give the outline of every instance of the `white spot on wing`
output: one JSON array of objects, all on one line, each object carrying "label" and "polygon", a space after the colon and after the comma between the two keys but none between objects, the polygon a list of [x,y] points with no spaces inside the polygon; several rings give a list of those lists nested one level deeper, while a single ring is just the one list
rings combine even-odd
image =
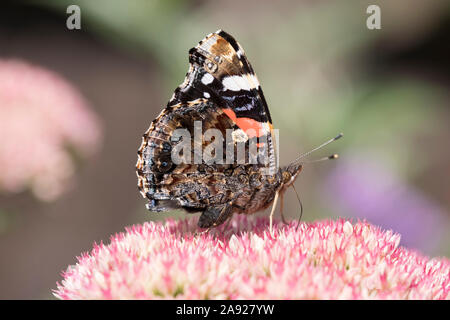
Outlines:
[{"label": "white spot on wing", "polygon": [[207,73],[202,77],[201,82],[205,85],[207,85],[213,82],[214,78],[211,74]]},{"label": "white spot on wing", "polygon": [[225,77],[222,82],[223,85],[226,90],[237,91],[241,90],[245,90],[249,91],[249,90],[258,88],[259,84],[259,82],[255,75],[251,74],[244,74],[246,75],[238,76],[237,75]]},{"label": "white spot on wing", "polygon": [[210,98],[210,94],[208,92],[204,92],[203,94],[205,98]]}]

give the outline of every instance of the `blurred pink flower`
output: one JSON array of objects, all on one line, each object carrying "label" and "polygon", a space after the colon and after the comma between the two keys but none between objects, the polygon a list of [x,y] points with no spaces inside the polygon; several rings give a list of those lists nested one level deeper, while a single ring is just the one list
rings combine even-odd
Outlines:
[{"label": "blurred pink flower", "polygon": [[82,255],[75,266],[70,266],[63,274],[64,279],[54,292],[55,296],[61,299],[291,299],[450,299],[450,261],[445,258],[431,260],[415,252],[399,246],[400,236],[360,221],[354,225],[345,220],[321,221],[312,224],[302,223],[297,231],[295,221],[288,226],[280,224],[275,225],[274,234],[270,236],[267,219],[247,219],[244,215],[233,219],[227,228],[221,227],[209,233],[195,236],[197,229],[195,219],[177,221],[169,220],[164,224],[151,222],[127,228],[126,232],[113,236],[109,245],[95,245],[91,253]]},{"label": "blurred pink flower", "polygon": [[74,169],[74,162],[69,152],[68,147],[84,157],[91,155],[97,148],[100,141],[101,131],[96,115],[89,109],[80,93],[65,80],[55,73],[22,61],[12,60],[0,60],[0,192],[16,193],[30,187],[37,198],[44,200],[52,200],[61,194],[73,173]]}]

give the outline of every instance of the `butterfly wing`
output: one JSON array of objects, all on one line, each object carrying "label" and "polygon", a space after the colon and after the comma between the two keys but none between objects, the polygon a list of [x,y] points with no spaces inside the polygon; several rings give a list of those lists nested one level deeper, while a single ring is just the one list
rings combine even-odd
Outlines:
[{"label": "butterfly wing", "polygon": [[[143,196],[149,199],[148,209],[152,211],[162,211],[174,208],[183,208],[189,211],[205,211],[212,216],[212,220],[219,215],[223,217],[240,210],[244,213],[262,179],[259,170],[261,166],[273,166],[275,162],[274,142],[270,114],[257,78],[240,45],[230,35],[220,30],[204,38],[197,46],[189,51],[190,68],[183,83],[176,89],[167,106],[153,122],[148,130],[144,135],[142,144],[138,152],[137,172],[139,181],[138,185]],[[237,154],[233,150],[233,161],[224,163],[209,163],[202,159],[198,162],[194,161],[199,154],[203,154],[210,144],[203,139],[195,140],[196,122],[201,124],[201,135],[209,129],[218,130],[224,138],[231,134],[231,140],[223,139],[223,150],[227,150],[227,143],[235,144],[244,141],[247,155],[250,140],[264,138],[264,146],[268,151],[268,162],[261,164],[238,163]],[[185,130],[190,136],[190,162],[175,164],[171,156],[172,150],[180,143],[179,137],[174,135],[177,129]]]},{"label": "butterfly wing", "polygon": [[220,30],[208,35],[195,47],[189,51],[190,68],[183,83],[177,88],[167,106],[179,103],[185,103],[197,99],[206,98],[212,101],[232,120],[240,134],[244,133],[250,138],[257,137],[267,141],[268,157],[270,168],[278,168],[278,158],[276,145],[271,116],[259,81],[240,44],[230,35],[224,31]]},{"label": "butterfly wing", "polygon": [[221,30],[210,34],[195,47],[189,51],[190,68],[183,83],[176,89],[169,105],[190,101],[200,98],[208,98],[215,102],[233,121],[239,128],[245,131],[255,131],[249,132],[250,136],[254,135],[258,137],[270,133],[272,126],[272,121],[263,92],[256,76],[242,48],[232,36]]}]

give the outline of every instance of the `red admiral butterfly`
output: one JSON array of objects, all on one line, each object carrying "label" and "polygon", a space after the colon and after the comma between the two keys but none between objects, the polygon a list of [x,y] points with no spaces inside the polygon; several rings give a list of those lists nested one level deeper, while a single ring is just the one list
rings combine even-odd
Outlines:
[{"label": "red admiral butterfly", "polygon": [[[199,227],[206,228],[216,227],[224,222],[234,214],[250,214],[266,208],[273,203],[271,220],[278,197],[292,184],[303,167],[303,162],[298,161],[307,153],[283,168],[278,168],[275,131],[272,126],[271,116],[258,80],[241,46],[226,32],[220,30],[207,36],[194,48],[189,51],[190,67],[183,82],[175,91],[167,106],[151,124],[144,136],[138,152],[137,170],[139,190],[143,196],[149,200],[147,207],[149,211],[158,212],[181,208],[185,209],[188,213],[202,212],[198,222]],[[173,155],[182,153],[184,161],[175,161]],[[206,137],[208,130],[215,132],[214,139]],[[199,139],[189,139],[199,133],[204,135]],[[226,150],[227,161],[222,161],[223,150]],[[214,162],[201,156],[209,153]],[[187,149],[180,150],[179,146],[183,144]],[[340,135],[321,146],[338,139]],[[327,158],[338,157],[334,155]]]}]

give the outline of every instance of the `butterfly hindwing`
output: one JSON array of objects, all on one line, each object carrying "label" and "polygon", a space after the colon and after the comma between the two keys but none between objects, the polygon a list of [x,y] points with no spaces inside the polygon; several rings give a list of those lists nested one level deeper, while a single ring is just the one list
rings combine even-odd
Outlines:
[{"label": "butterfly hindwing", "polygon": [[[201,136],[209,129],[216,129],[225,137],[226,130],[233,127],[232,121],[212,102],[205,99],[198,99],[186,104],[178,104],[164,110],[154,122],[144,137],[139,153],[138,166],[139,186],[143,195],[154,201],[150,203],[149,208],[153,211],[162,211],[166,209],[181,207],[198,211],[212,204],[220,204],[229,201],[228,195],[233,187],[228,178],[236,167],[234,163],[230,164],[207,163],[202,155],[209,143],[195,138],[196,131],[193,123],[197,122],[202,131]],[[186,163],[175,164],[172,158],[172,149],[182,142],[175,134],[176,129],[185,130],[189,137],[189,147],[190,155]],[[201,163],[194,163],[199,151],[201,156]],[[226,144],[221,148],[226,150]],[[201,145],[196,146],[199,140]]]}]

